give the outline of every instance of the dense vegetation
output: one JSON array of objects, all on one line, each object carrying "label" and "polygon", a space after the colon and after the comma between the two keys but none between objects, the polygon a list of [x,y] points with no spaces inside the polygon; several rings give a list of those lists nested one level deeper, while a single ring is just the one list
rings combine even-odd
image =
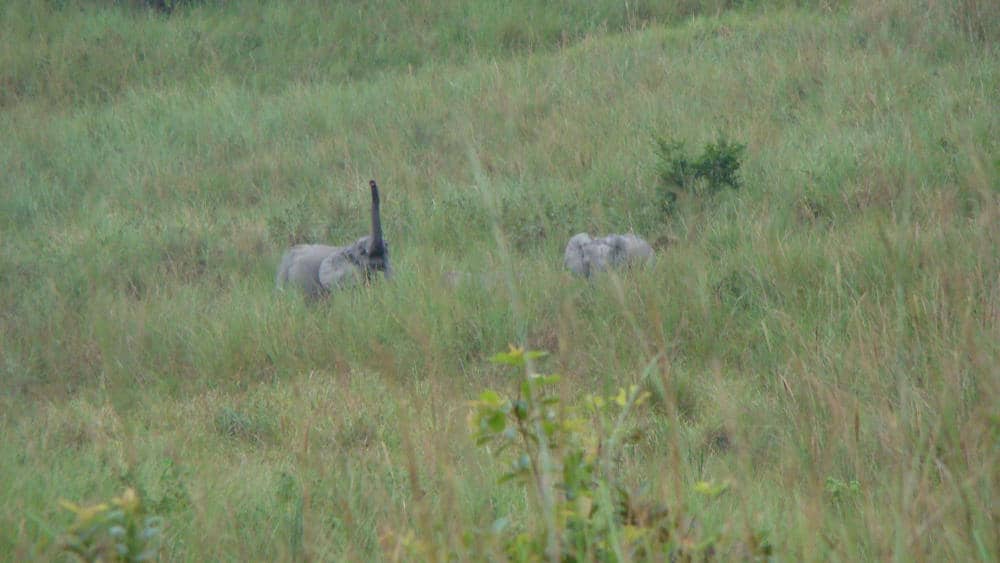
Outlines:
[{"label": "dense vegetation", "polygon": [[[992,560],[1000,550],[1000,409],[1000,7],[990,1],[732,2],[181,2],[169,15],[133,2],[14,0],[0,6],[0,515],[0,552],[13,560],[52,559],[72,518],[59,499],[92,504],[133,488],[154,520],[166,559],[515,558],[510,536],[544,527],[531,490],[497,480],[510,469],[472,440],[470,406],[487,388],[514,395],[522,381],[487,360],[510,343],[551,352],[540,364],[564,405],[636,386],[651,395],[629,412],[642,432],[613,459],[615,477],[665,508],[685,553],[735,558],[775,554],[785,559]],[[383,190],[383,216],[398,276],[392,283],[338,294],[317,306],[273,288],[275,263],[291,242],[349,242],[367,230],[367,179],[375,177]],[[649,238],[659,255],[651,268],[584,282],[562,271],[562,246],[575,233],[631,231]],[[734,171],[707,190],[670,181],[711,182],[713,170]],[[468,272],[454,288],[448,271]]]}]

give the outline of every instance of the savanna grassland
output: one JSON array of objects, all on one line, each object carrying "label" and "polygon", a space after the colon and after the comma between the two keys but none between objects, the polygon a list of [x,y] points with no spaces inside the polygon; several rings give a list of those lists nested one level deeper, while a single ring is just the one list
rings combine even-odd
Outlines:
[{"label": "savanna grassland", "polygon": [[[10,0],[0,8],[0,553],[8,560],[54,560],[72,514],[58,502],[97,503],[132,487],[163,522],[163,560],[518,559],[509,537],[546,526],[530,487],[498,482],[510,460],[476,445],[469,428],[470,401],[487,388],[514,395],[518,379],[488,359],[511,344],[549,352],[536,369],[561,375],[556,393],[567,404],[634,384],[652,395],[632,413],[641,435],[615,458],[615,472],[673,515],[674,552],[593,551],[607,559],[663,559],[668,553],[723,559],[997,561],[1000,535],[1000,7],[986,0],[833,2],[403,2],[186,2],[167,15],[129,2]],[[396,278],[311,303],[274,287],[274,270],[284,249],[297,242],[348,243],[367,231],[369,178],[379,180]],[[694,190],[666,199],[656,139],[682,140],[693,155],[720,137],[744,145],[739,189]],[[571,234],[630,231],[650,239],[658,259],[648,268],[582,281],[562,270],[562,249]],[[446,283],[450,271],[468,272],[457,285]]]}]

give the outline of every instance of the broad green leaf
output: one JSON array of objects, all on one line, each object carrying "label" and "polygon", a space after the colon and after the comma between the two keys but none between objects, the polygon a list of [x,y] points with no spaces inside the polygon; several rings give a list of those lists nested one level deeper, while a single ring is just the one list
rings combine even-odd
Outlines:
[{"label": "broad green leaf", "polygon": [[503,398],[496,392],[492,390],[486,390],[481,393],[479,397],[479,402],[484,404],[498,409],[503,402]]},{"label": "broad green leaf", "polygon": [[560,425],[552,421],[544,420],[542,423],[542,428],[546,435],[550,437],[554,435],[558,430]]},{"label": "broad green leaf", "polygon": [[505,429],[506,425],[506,416],[501,412],[496,412],[491,416],[490,416],[487,422],[488,427],[492,432],[497,433],[501,433]]},{"label": "broad green leaf", "polygon": [[537,385],[551,385],[555,384],[559,382],[561,378],[558,374],[550,374],[546,375],[540,374],[537,377]]},{"label": "broad green leaf", "polygon": [[729,489],[729,482],[716,483],[713,481],[699,481],[694,486],[694,491],[709,498],[714,498],[720,495]]},{"label": "broad green leaf", "polygon": [[516,347],[511,344],[508,352],[502,352],[494,355],[491,359],[491,362],[505,365],[509,365],[515,367],[523,367],[525,363],[525,353],[523,347]]},{"label": "broad green leaf", "polygon": [[531,383],[529,379],[522,382],[520,389],[521,391],[521,397],[526,401],[530,402],[533,396]]}]

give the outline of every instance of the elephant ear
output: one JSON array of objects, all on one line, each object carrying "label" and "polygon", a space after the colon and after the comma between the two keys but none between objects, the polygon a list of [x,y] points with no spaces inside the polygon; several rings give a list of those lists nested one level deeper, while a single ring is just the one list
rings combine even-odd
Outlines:
[{"label": "elephant ear", "polygon": [[344,249],[345,253],[357,266],[361,267],[365,266],[371,253],[371,236],[364,236],[360,238],[353,244]]},{"label": "elephant ear", "polygon": [[585,233],[579,233],[570,238],[564,252],[564,266],[575,274],[585,276],[589,276],[589,267],[585,252],[587,246],[593,242],[590,236]]}]

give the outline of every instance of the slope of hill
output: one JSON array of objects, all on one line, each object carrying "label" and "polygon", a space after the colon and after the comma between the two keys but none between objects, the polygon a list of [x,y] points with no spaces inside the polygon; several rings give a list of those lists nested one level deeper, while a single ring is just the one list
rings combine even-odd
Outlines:
[{"label": "slope of hill", "polygon": [[[52,557],[55,531],[69,520],[58,499],[97,501],[132,485],[168,524],[163,549],[167,559],[392,558],[402,544],[462,559],[501,552],[503,543],[487,533],[499,518],[530,530],[530,496],[495,480],[505,471],[471,443],[467,402],[485,388],[514,389],[509,377],[485,360],[511,342],[550,351],[545,370],[564,374],[560,391],[566,401],[636,383],[654,394],[638,415],[646,436],[620,461],[629,483],[644,483],[703,537],[717,537],[716,556],[737,558],[751,537],[764,537],[783,558],[976,560],[1000,551],[996,514],[1000,387],[1000,87],[998,9],[988,2],[912,3],[888,0],[829,9],[824,3],[746,8],[658,12],[641,1],[627,11],[599,2],[592,10],[525,1],[501,14],[460,3],[382,3],[378,15],[351,3],[299,13],[271,1],[183,8],[166,19],[134,8],[24,1],[5,6],[0,71],[0,208],[3,218],[0,297],[0,551],[24,559]],[[273,289],[274,266],[289,243],[350,241],[366,231],[366,182],[374,176],[384,189],[383,214],[398,273],[394,283],[338,294],[316,307]],[[745,144],[741,188],[664,200],[655,139],[682,140],[692,152],[721,137]],[[584,283],[561,270],[561,248],[572,233],[630,230],[653,240],[659,259],[647,269]],[[699,481],[729,482],[729,492],[708,501],[692,488]],[[452,270],[472,273],[458,288],[443,283]]]}]

